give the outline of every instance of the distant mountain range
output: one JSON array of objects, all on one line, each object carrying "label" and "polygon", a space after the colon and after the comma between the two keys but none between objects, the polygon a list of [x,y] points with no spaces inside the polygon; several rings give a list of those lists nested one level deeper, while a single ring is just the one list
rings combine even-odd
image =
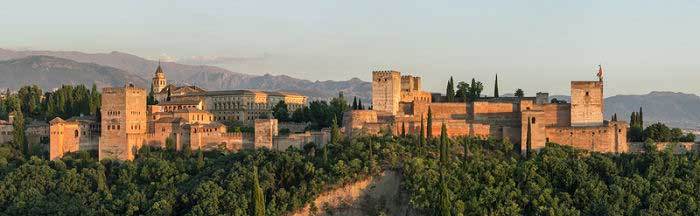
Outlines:
[{"label": "distant mountain range", "polygon": [[[662,92],[656,91],[643,95],[616,95],[605,99],[605,113],[606,119],[610,119],[613,114],[617,113],[619,120],[629,121],[631,112],[638,111],[641,106],[644,113],[645,125],[661,122],[670,126],[689,129],[700,129],[700,98],[698,95],[672,92]],[[558,95],[549,97],[561,100],[570,101],[570,96]]]},{"label": "distant mountain range", "polygon": [[[79,52],[47,51],[15,51],[0,48],[0,89],[9,88],[16,89],[24,85],[35,84],[47,90],[59,87],[64,84],[84,84],[89,86],[95,83],[99,86],[123,86],[127,81],[142,87],[148,87],[158,62],[149,60],[129,54],[118,52],[91,54]],[[209,90],[246,89],[276,90],[297,92],[308,96],[312,99],[326,99],[336,96],[341,90],[350,101],[354,95],[369,103],[371,95],[371,83],[355,78],[345,81],[312,81],[281,75],[253,75],[234,72],[219,67],[186,65],[172,62],[162,62],[168,81],[183,84],[194,84]],[[631,112],[638,110],[640,106],[644,107],[645,123],[662,122],[675,127],[700,129],[700,97],[693,94],[666,92],[653,92],[643,95],[620,95],[606,98],[606,119],[616,112],[621,120],[628,120]],[[550,96],[554,98],[569,101],[570,96]]]},{"label": "distant mountain range", "polygon": [[57,88],[65,84],[73,84],[71,85],[83,84],[90,88],[94,82],[98,87],[117,86],[122,86],[129,82],[139,86],[147,86],[148,82],[141,77],[119,69],[100,65],[92,63],[81,63],[71,60],[49,56],[31,56],[12,60],[0,61],[0,87],[4,88],[17,89],[23,86],[35,84],[46,90]]},{"label": "distant mountain range", "polygon": [[[326,99],[336,96],[341,90],[349,99],[355,96],[369,101],[370,93],[367,89],[371,88],[371,83],[365,82],[355,78],[345,81],[312,81],[281,75],[277,76],[269,75],[253,75],[234,72],[219,67],[200,65],[188,65],[171,62],[161,62],[168,81],[180,84],[188,84],[197,85],[208,90],[251,89],[289,91],[307,95],[313,99]],[[149,60],[133,55],[121,52],[99,53],[94,54],[70,51],[16,51],[5,49],[0,49],[0,60],[6,60],[22,58],[30,56],[52,56],[84,63],[92,63],[119,69],[140,77],[145,80],[150,81],[159,62]],[[41,87],[59,85],[63,83],[42,83]],[[12,85],[5,85],[0,82],[0,88],[15,87]],[[4,76],[8,80],[12,80],[13,76]],[[0,71],[0,75],[5,75],[9,72]],[[93,78],[85,75],[85,79]],[[150,86],[148,81],[144,87]],[[121,84],[117,81],[114,85]]]}]

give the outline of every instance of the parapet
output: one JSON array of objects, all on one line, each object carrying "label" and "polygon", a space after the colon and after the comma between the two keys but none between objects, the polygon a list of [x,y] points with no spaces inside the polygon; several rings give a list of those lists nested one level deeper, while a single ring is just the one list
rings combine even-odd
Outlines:
[{"label": "parapet", "polygon": [[377,77],[396,76],[401,76],[399,71],[389,70],[385,71],[372,71],[373,77]]}]

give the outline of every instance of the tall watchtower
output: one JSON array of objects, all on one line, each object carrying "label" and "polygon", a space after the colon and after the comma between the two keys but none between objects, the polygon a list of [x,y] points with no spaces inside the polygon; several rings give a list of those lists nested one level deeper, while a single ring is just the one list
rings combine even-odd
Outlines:
[{"label": "tall watchtower", "polygon": [[571,81],[571,126],[594,126],[603,124],[604,116],[604,104],[603,83],[602,79],[599,81]]},{"label": "tall watchtower", "polygon": [[390,113],[394,116],[398,111],[399,107],[399,103],[401,99],[401,84],[402,80],[401,77],[400,72],[391,70],[393,71],[373,71],[372,92],[372,104],[373,110],[382,112],[386,112]]},{"label": "tall watchtower", "polygon": [[147,132],[146,99],[146,90],[128,84],[125,88],[104,88],[102,92],[101,121],[101,132],[98,156],[100,160],[106,158],[125,160],[129,160],[133,159],[134,151],[141,147],[144,136]]},{"label": "tall watchtower", "polygon": [[154,78],[152,80],[152,90],[154,93],[158,93],[167,86],[167,81],[164,73],[161,66],[160,61],[156,70]]}]

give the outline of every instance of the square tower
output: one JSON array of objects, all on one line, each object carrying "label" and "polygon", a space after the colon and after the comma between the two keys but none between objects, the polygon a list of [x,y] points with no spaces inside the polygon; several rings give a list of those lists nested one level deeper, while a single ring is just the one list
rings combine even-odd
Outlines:
[{"label": "square tower", "polygon": [[591,126],[602,125],[604,118],[604,105],[603,82],[599,81],[571,81],[571,126]]},{"label": "square tower", "polygon": [[401,77],[400,72],[396,71],[373,71],[372,92],[372,104],[373,110],[383,112],[387,112],[395,115],[399,108],[399,103],[401,99],[401,84],[402,80]]},{"label": "square tower", "polygon": [[101,121],[101,132],[98,155],[100,160],[107,158],[123,160],[132,160],[134,157],[134,153],[143,143],[146,134],[148,130],[147,122],[146,101],[146,90],[131,85],[121,88],[104,88],[102,92]]}]

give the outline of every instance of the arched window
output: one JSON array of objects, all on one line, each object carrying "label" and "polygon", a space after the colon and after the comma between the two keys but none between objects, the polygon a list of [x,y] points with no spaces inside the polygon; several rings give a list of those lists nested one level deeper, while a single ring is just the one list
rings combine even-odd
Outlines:
[{"label": "arched window", "polygon": [[76,138],[79,137],[79,133],[78,130],[75,130],[74,133],[74,135]]},{"label": "arched window", "polygon": [[533,116],[531,121],[533,125],[534,124],[536,123],[536,118],[534,117]]}]

